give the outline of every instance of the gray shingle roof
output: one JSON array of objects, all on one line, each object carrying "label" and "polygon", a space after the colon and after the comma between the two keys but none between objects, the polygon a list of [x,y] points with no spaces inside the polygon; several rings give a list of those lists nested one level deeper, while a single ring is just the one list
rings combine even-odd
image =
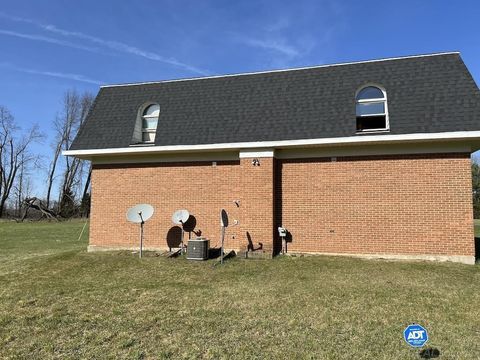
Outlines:
[{"label": "gray shingle roof", "polygon": [[131,143],[134,127],[139,109],[147,102],[160,103],[161,109],[155,145],[187,145],[244,142],[343,137],[356,136],[355,92],[365,84],[372,83],[382,85],[387,91],[390,125],[390,134],[424,133],[480,130],[480,92],[458,53],[447,53],[433,56],[410,57],[377,61],[238,75],[120,86],[109,86],[101,88],[91,111],[70,149],[74,150],[128,147]]}]

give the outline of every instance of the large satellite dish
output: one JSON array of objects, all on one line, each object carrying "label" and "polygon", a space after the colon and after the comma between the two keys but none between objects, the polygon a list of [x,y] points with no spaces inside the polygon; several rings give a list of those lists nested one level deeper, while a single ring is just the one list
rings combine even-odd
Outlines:
[{"label": "large satellite dish", "polygon": [[178,225],[182,225],[187,222],[190,216],[189,212],[187,210],[182,209],[182,210],[176,210],[172,216],[172,221],[173,223]]},{"label": "large satellite dish", "polygon": [[128,221],[135,223],[141,223],[146,221],[151,218],[154,212],[154,209],[151,205],[147,204],[139,204],[129,209],[128,210],[126,216]]},{"label": "large satellite dish", "polygon": [[172,222],[177,225],[181,225],[181,251],[185,253],[184,236],[184,231],[185,233],[184,225],[188,220],[190,216],[189,212],[187,210],[184,209],[180,210],[176,210],[172,216]]},{"label": "large satellite dish", "polygon": [[140,248],[139,257],[142,258],[143,246],[143,233],[144,223],[151,218],[154,212],[153,206],[146,204],[139,204],[129,209],[128,210],[126,216],[127,220],[131,222],[140,224]]}]

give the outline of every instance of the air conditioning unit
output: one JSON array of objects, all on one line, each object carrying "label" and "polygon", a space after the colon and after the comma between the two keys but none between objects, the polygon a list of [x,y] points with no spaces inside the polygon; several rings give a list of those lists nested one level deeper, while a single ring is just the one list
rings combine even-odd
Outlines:
[{"label": "air conditioning unit", "polygon": [[209,256],[209,240],[205,238],[199,237],[198,238],[189,240],[187,246],[187,259],[192,260],[208,260]]}]

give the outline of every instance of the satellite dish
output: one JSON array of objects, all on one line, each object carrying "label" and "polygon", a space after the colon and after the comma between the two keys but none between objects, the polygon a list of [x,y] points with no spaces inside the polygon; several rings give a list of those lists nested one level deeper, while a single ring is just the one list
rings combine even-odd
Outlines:
[{"label": "satellite dish", "polygon": [[154,212],[154,208],[151,205],[147,204],[138,204],[128,210],[126,216],[128,221],[135,223],[141,223],[146,221],[151,218]]},{"label": "satellite dish", "polygon": [[225,209],[221,209],[220,214],[221,234],[221,251],[220,256],[221,258],[220,263],[223,264],[224,260],[224,244],[225,234],[225,230],[228,226],[228,215]]},{"label": "satellite dish", "polygon": [[173,223],[178,225],[182,225],[186,222],[187,222],[190,216],[189,212],[186,210],[176,210],[172,216],[172,221]]},{"label": "satellite dish", "polygon": [[126,216],[127,220],[133,223],[140,223],[140,248],[139,257],[142,258],[143,244],[143,231],[144,223],[151,218],[154,212],[153,206],[146,204],[139,204],[129,209],[128,210]]},{"label": "satellite dish", "polygon": [[221,226],[224,227],[228,227],[228,223],[229,223],[228,219],[228,215],[225,209],[222,209],[221,212],[220,216]]},{"label": "satellite dish", "polygon": [[181,225],[181,251],[185,253],[184,236],[184,225],[188,220],[190,216],[190,215],[188,211],[184,209],[180,210],[176,210],[172,216],[172,221],[174,224]]}]

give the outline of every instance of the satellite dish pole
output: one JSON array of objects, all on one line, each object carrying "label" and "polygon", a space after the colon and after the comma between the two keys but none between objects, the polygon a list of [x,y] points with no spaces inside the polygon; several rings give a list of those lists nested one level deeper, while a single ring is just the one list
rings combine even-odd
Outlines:
[{"label": "satellite dish pole", "polygon": [[143,229],[145,221],[143,219],[142,215],[142,211],[139,211],[138,214],[140,218],[141,222],[140,223],[140,248],[139,257],[142,258],[143,246],[143,236],[144,232]]},{"label": "satellite dish pole", "polygon": [[221,264],[225,263],[224,262],[224,243],[225,231],[225,227],[223,226],[221,226]]},{"label": "satellite dish pole", "polygon": [[185,234],[184,227],[183,228],[184,223],[182,221],[181,223],[182,227],[180,228],[182,229],[181,234],[181,248],[182,253],[185,253],[185,249],[184,238]]},{"label": "satellite dish pole", "polygon": [[227,226],[228,228],[228,215],[227,213],[223,208],[220,213],[221,233],[221,255],[220,253],[221,258],[220,261],[222,265],[224,262],[224,246],[225,230]]},{"label": "satellite dish pole", "polygon": [[143,243],[144,229],[144,225],[147,220],[151,218],[154,212],[154,208],[148,204],[139,204],[129,209],[128,210],[126,216],[128,221],[140,224],[140,246],[139,257],[142,258],[143,252]]}]

